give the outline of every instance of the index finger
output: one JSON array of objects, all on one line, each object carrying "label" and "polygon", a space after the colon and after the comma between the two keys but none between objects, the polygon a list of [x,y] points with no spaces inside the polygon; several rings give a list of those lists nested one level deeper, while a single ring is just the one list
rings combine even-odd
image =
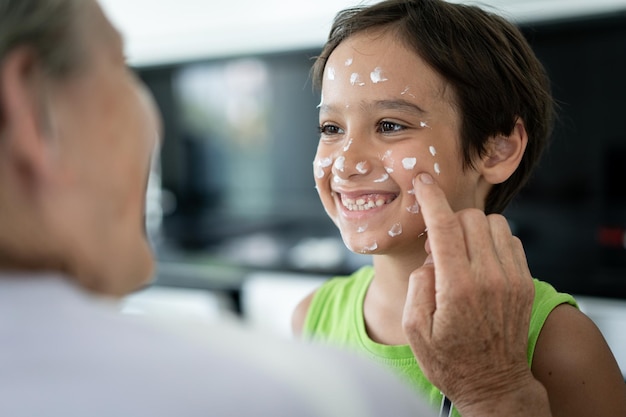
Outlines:
[{"label": "index finger", "polygon": [[428,239],[436,270],[442,272],[449,268],[451,270],[467,265],[467,253],[462,225],[450,206],[444,192],[435,182],[432,176],[426,173],[422,173],[417,176],[414,186],[415,195],[428,231]]}]

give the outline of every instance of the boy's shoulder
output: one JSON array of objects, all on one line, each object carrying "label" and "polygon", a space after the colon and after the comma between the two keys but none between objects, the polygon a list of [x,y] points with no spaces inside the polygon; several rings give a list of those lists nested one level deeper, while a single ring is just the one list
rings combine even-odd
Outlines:
[{"label": "boy's shoulder", "polygon": [[336,276],[331,278],[325,282],[318,288],[312,301],[317,303],[329,298],[336,299],[343,299],[357,297],[365,292],[369,286],[374,276],[374,270],[372,266],[367,265],[360,268],[349,275]]}]

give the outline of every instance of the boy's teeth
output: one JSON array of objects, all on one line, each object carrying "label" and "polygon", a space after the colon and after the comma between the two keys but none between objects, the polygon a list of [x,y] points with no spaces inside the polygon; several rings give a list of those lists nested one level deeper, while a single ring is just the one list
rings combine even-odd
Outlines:
[{"label": "boy's teeth", "polygon": [[374,208],[382,206],[387,203],[390,203],[396,197],[390,197],[384,198],[380,196],[376,197],[372,196],[366,197],[360,197],[357,199],[353,199],[342,196],[341,199],[343,205],[350,211],[365,211]]}]

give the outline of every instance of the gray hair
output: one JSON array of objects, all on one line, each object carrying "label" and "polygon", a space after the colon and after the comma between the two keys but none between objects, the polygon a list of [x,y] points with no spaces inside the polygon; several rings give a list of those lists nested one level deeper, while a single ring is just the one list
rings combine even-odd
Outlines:
[{"label": "gray hair", "polygon": [[34,49],[42,69],[52,76],[63,77],[72,73],[80,64],[81,37],[79,31],[80,14],[78,10],[80,6],[84,6],[85,0],[0,0],[0,62],[2,62],[8,53],[15,48],[22,45],[28,46]]}]

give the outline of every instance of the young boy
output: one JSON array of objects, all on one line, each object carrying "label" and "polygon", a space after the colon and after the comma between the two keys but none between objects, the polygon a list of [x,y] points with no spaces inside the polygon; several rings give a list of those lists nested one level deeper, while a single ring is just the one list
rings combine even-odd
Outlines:
[{"label": "young boy", "polygon": [[[463,394],[482,385],[486,394],[515,390],[515,380],[528,378],[545,388],[549,404],[545,416],[626,415],[626,389],[614,358],[596,327],[576,307],[575,299],[557,292],[549,284],[531,279],[524,259],[523,267],[515,266],[526,281],[476,279],[473,286],[465,286],[459,278],[456,298],[448,299],[438,275],[445,267],[430,248],[434,246],[413,185],[417,174],[428,173],[427,178],[443,191],[452,211],[460,213],[467,240],[472,238],[477,209],[488,214],[501,212],[527,180],[545,145],[551,129],[553,107],[547,75],[520,32],[510,22],[476,7],[448,3],[440,0],[390,0],[344,11],[336,17],[330,36],[313,70],[315,81],[321,86],[320,141],[313,170],[324,209],[338,227],[348,248],[358,253],[372,254],[373,266],[360,269],[348,277],[334,277],[301,302],[292,317],[295,332],[310,338],[340,344],[362,352],[399,372],[435,405],[455,401],[457,415],[470,409]],[[453,305],[455,326],[459,331],[438,350],[446,354],[433,364],[435,355],[426,355],[425,345],[416,342],[415,295],[432,292],[438,307]],[[476,344],[473,329],[487,328],[494,319],[495,303],[510,298],[499,305],[505,318],[502,330]],[[504,352],[499,342],[510,329],[523,329],[523,339],[515,351],[523,354]],[[468,273],[488,278],[499,266],[473,263]],[[434,256],[434,285],[422,277]],[[477,250],[504,252],[495,242]],[[450,235],[449,245],[453,250],[464,243]],[[465,356],[468,345],[483,355]],[[490,216],[488,223],[502,223],[501,216]],[[439,229],[436,244],[446,240]],[[531,287],[518,293],[514,285]],[[511,262],[501,256],[502,266]],[[438,378],[447,372],[454,377]]]}]

